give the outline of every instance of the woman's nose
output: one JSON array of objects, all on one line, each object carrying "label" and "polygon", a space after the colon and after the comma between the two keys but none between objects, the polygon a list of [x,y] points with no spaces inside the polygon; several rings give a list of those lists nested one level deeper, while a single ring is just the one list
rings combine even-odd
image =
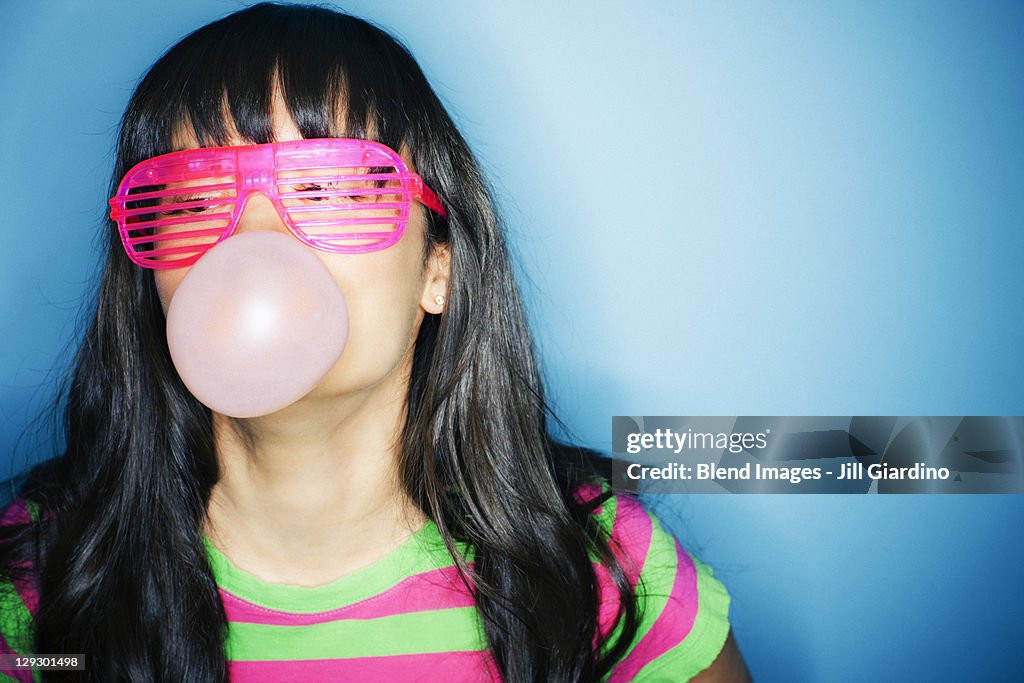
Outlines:
[{"label": "woman's nose", "polygon": [[235,230],[235,234],[260,230],[267,231],[275,231],[290,234],[282,218],[271,200],[265,195],[261,193],[252,193],[244,204],[243,210]]}]

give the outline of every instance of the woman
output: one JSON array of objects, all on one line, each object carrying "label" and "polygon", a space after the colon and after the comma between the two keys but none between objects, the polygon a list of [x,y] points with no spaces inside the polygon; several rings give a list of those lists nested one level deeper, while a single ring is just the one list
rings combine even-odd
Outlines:
[{"label": "woman", "polygon": [[[122,120],[113,188],[115,222],[95,313],[80,350],[66,403],[67,452],[27,474],[20,497],[5,512],[0,554],[8,581],[0,598],[5,651],[86,654],[86,672],[49,672],[53,679],[194,681],[239,680],[502,680],[512,681],[743,680],[744,667],[728,634],[727,595],[708,569],[685,553],[631,497],[613,495],[599,474],[601,460],[551,441],[545,427],[547,412],[500,224],[478,165],[409,53],[385,33],[356,18],[321,8],[264,4],[241,11],[190,34],[161,58],[141,81]],[[312,390],[280,410],[248,418],[209,408],[190,392],[171,357],[165,330],[170,304],[213,243],[266,231],[297,238],[321,261],[347,302],[350,333],[343,352]],[[346,177],[293,182],[284,190],[302,198],[289,205],[268,188],[237,201],[236,190],[203,193],[132,184],[132,170],[195,162],[186,150],[209,149],[224,160],[322,144],[350,151],[366,140],[393,162],[363,167],[364,196],[342,189]],[[358,211],[363,196],[392,199],[404,217],[387,244],[365,239],[325,245],[297,227],[295,203],[341,202]],[[167,250],[167,229],[224,214],[208,244],[199,232]],[[416,201],[395,199],[387,173],[400,171],[420,183]],[[154,196],[155,213],[141,214],[132,194]]]}]

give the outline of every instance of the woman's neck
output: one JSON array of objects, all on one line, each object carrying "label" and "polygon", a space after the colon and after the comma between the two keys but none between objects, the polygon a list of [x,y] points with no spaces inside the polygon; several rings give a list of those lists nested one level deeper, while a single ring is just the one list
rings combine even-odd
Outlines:
[{"label": "woman's neck", "polygon": [[344,397],[308,398],[277,414],[241,422],[219,415],[214,415],[214,436],[222,475],[211,493],[206,532],[210,538],[236,565],[269,582],[312,586],[326,583],[380,559],[426,521],[402,490],[396,470],[396,456],[404,415],[405,394],[380,385]]}]

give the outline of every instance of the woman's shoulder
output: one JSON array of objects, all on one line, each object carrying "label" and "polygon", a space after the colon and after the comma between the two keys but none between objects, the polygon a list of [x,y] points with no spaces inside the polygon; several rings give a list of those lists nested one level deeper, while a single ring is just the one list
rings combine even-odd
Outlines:
[{"label": "woman's shoulder", "polygon": [[[711,665],[723,647],[730,630],[728,618],[729,595],[711,569],[683,547],[662,524],[658,517],[645,508],[636,496],[628,492],[613,491],[607,482],[593,481],[577,488],[574,494],[580,502],[597,502],[592,511],[605,531],[612,551],[636,592],[641,615],[639,629],[629,651],[613,672],[609,680],[686,680]],[[599,565],[598,572],[601,594],[602,625],[613,619],[618,605],[618,595],[606,569]]]},{"label": "woman's shoulder", "polygon": [[38,505],[23,497],[18,497],[4,507],[0,515],[0,654],[30,654],[34,652],[34,617],[38,610],[38,591],[35,579],[34,564],[35,548],[29,539],[34,535],[40,512]]}]

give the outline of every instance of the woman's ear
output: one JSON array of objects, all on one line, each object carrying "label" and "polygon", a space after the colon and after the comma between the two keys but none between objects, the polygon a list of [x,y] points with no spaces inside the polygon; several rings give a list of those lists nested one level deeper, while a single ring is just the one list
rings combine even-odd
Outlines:
[{"label": "woman's ear", "polygon": [[450,250],[448,244],[440,244],[435,247],[427,265],[425,283],[420,305],[427,313],[440,314],[444,309],[448,292],[450,272]]}]

